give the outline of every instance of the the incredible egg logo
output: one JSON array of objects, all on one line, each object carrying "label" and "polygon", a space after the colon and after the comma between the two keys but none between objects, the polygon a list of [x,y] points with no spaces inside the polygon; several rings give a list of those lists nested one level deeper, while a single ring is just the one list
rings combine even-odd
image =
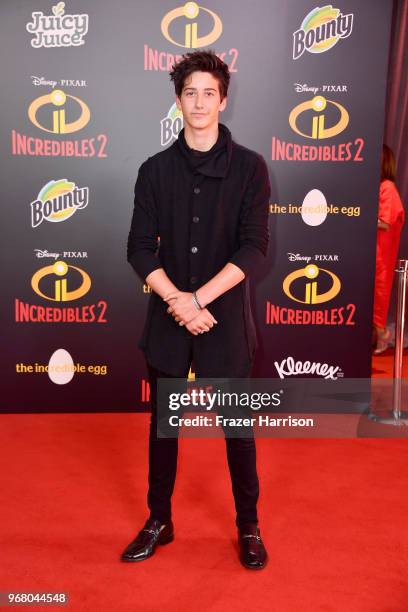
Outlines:
[{"label": "the incredible egg logo", "polygon": [[301,216],[304,223],[310,226],[317,226],[323,223],[327,216],[327,202],[323,193],[317,189],[313,189],[307,193],[303,201],[301,208]]},{"label": "the incredible egg logo", "polygon": [[69,352],[64,349],[58,349],[51,355],[48,366],[48,375],[51,381],[56,384],[61,385],[69,383],[74,376],[75,368],[73,360]]}]

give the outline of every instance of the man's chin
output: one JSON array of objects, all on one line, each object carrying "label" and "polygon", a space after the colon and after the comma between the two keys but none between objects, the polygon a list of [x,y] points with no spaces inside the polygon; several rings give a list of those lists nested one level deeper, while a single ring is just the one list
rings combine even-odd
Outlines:
[{"label": "man's chin", "polygon": [[211,126],[211,122],[209,122],[207,118],[197,119],[199,118],[191,118],[185,123],[188,123],[189,127],[195,129],[206,129],[210,127]]}]

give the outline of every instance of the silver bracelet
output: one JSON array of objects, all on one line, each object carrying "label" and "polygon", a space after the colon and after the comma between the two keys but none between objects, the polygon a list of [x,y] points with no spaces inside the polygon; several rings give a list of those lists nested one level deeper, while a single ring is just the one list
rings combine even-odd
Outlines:
[{"label": "silver bracelet", "polygon": [[194,305],[197,309],[198,310],[202,310],[203,308],[200,304],[197,297],[196,292],[193,292],[192,296],[192,300]]}]

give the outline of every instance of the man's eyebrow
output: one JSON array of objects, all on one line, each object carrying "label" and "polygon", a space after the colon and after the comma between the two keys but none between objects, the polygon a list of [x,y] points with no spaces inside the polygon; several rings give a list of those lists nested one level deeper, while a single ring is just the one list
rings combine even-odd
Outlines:
[{"label": "man's eyebrow", "polygon": [[[197,91],[197,88],[192,87],[188,86],[187,86],[183,89],[186,90],[190,90]],[[210,88],[204,88],[204,91],[217,91],[216,88],[212,88],[208,87]]]}]

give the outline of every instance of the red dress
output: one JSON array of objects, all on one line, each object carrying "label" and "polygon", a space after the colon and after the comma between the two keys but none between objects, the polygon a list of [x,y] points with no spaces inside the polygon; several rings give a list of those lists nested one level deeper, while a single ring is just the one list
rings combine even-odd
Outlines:
[{"label": "red dress", "polygon": [[389,225],[389,230],[377,229],[377,236],[376,265],[373,323],[377,327],[382,328],[386,327],[390,299],[392,286],[395,273],[396,260],[398,254],[401,230],[404,222],[404,209],[397,189],[394,182],[389,180],[385,180],[380,183],[379,205],[378,218]]}]

